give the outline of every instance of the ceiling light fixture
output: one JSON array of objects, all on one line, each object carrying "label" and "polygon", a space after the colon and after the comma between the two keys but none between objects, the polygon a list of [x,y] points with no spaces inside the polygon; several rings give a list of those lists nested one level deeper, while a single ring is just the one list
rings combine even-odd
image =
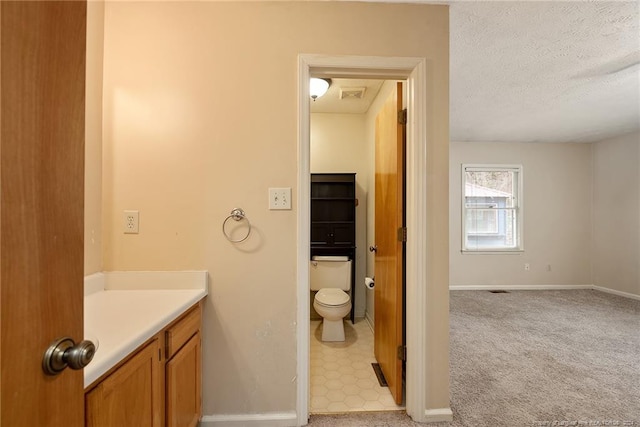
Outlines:
[{"label": "ceiling light fixture", "polygon": [[331,83],[330,79],[315,78],[311,78],[309,88],[310,86],[310,96],[314,101],[318,98],[324,95],[327,91]]}]

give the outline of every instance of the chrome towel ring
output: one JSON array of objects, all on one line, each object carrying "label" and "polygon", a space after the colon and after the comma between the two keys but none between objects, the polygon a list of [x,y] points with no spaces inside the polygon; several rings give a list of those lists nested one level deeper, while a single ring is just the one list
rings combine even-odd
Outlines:
[{"label": "chrome towel ring", "polygon": [[[233,243],[239,243],[247,239],[251,232],[251,224],[242,208],[234,208],[231,212],[229,216],[224,220],[222,226],[222,230],[224,235],[227,240]],[[248,229],[245,236],[242,238],[234,240],[226,231],[226,225],[230,218],[237,222],[244,220],[247,222]]]}]

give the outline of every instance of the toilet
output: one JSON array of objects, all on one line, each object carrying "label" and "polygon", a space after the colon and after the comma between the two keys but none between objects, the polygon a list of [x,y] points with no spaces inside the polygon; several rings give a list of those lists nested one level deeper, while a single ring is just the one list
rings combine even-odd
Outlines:
[{"label": "toilet", "polygon": [[345,292],[351,290],[351,261],[345,256],[313,256],[310,265],[310,289],[317,292],[314,299],[313,306],[316,311],[323,319],[322,341],[345,341],[343,319],[350,311],[352,306],[349,294]]}]

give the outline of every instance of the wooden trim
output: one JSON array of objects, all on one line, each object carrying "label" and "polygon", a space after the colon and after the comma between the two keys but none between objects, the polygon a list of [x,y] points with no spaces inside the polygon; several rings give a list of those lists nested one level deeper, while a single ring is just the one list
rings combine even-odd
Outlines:
[{"label": "wooden trim", "polygon": [[[2,138],[2,131],[1,133],[2,125],[3,107],[2,96],[2,85],[0,82],[0,260],[5,259],[2,256],[2,214],[3,214],[1,198],[3,189],[2,182],[2,145],[3,147]],[[2,293],[3,289],[2,268],[1,260],[0,262],[0,373],[2,367],[2,341],[3,335],[2,330]],[[0,387],[0,426],[2,422],[2,387]],[[2,39],[0,34],[0,70],[2,70],[2,49],[1,45]],[[0,3],[0,33],[1,35],[2,17],[2,8]],[[2,378],[1,373],[0,375],[0,383]],[[2,74],[0,71],[0,81]]]},{"label": "wooden trim", "polygon": [[310,117],[309,92],[310,65],[308,56],[302,54],[298,59],[298,113],[298,171],[297,194],[297,234],[298,240],[297,263],[297,326],[296,330],[297,342],[297,377],[296,406],[297,422],[300,426],[308,424],[309,406],[309,353],[310,343],[309,320],[310,316],[309,291],[310,287],[309,278],[310,216]]},{"label": "wooden trim", "polygon": [[[258,414],[233,414],[213,415],[203,416],[200,422],[200,427],[288,427],[296,424],[297,416],[295,412],[269,412]],[[302,424],[296,425],[307,425],[307,420]]]},{"label": "wooden trim", "polygon": [[427,93],[426,60],[421,58],[407,80],[407,99],[408,115],[406,157],[406,226],[410,233],[406,246],[406,341],[407,345],[406,382],[406,411],[416,422],[425,422],[427,375],[427,298],[426,294],[427,276],[425,248],[427,248],[427,220],[428,216],[427,205],[427,131],[426,127],[427,107]]},{"label": "wooden trim", "polygon": [[406,404],[407,412],[415,421],[424,422],[426,410],[426,356],[427,352],[426,295],[427,272],[422,257],[427,246],[427,205],[426,201],[427,165],[426,149],[427,145],[426,119],[427,115],[427,78],[426,58],[339,56],[304,54],[299,56],[298,85],[298,188],[297,231],[298,235],[297,292],[297,418],[299,425],[306,425],[308,418],[309,381],[309,272],[308,261],[309,239],[309,185],[310,178],[309,91],[308,82],[312,69],[314,75],[332,76],[332,72],[351,77],[370,77],[383,75],[387,78],[407,79],[407,103],[409,118],[407,126],[407,225],[410,235],[407,244],[407,311],[406,316],[407,364]]},{"label": "wooden trim", "polygon": [[424,416],[425,422],[431,423],[442,422],[449,422],[453,421],[453,414],[451,408],[440,408],[436,409],[429,409],[425,410],[425,414]]},{"label": "wooden trim", "polygon": [[600,286],[592,285],[592,289],[602,292],[612,294],[623,297],[638,300],[640,301],[640,295],[622,291],[617,290]]}]

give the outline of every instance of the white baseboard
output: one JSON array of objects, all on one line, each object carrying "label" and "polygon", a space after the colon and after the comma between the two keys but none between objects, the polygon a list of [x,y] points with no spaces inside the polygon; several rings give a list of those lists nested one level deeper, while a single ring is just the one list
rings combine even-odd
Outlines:
[{"label": "white baseboard", "polygon": [[[289,427],[297,426],[297,416],[295,412],[288,412],[285,413],[247,414],[221,415],[210,415],[202,417],[199,424],[200,427]],[[450,408],[440,408],[436,409],[426,409],[423,422],[432,423],[453,421],[453,414]]]},{"label": "white baseboard", "polygon": [[453,414],[451,408],[440,408],[436,409],[425,409],[425,417],[424,422],[430,423],[441,422],[448,422],[453,421]]},{"label": "white baseboard", "polygon": [[583,285],[450,285],[449,288],[451,291],[464,290],[573,290],[594,289],[593,285],[589,284]]},{"label": "white baseboard", "polygon": [[365,319],[372,332],[374,331],[374,321],[369,312],[365,312]]},{"label": "white baseboard", "polygon": [[449,287],[450,291],[475,290],[585,290],[583,289],[594,290],[632,299],[640,300],[640,295],[634,294],[600,286],[592,285],[450,285]]},{"label": "white baseboard", "polygon": [[640,295],[638,295],[626,292],[616,290],[609,288],[593,285],[593,289],[598,291],[612,294],[632,299],[639,300],[640,300]]},{"label": "white baseboard", "polygon": [[286,412],[284,413],[241,414],[225,415],[207,415],[202,417],[199,424],[200,427],[271,427],[293,427],[298,425],[296,412]]}]

